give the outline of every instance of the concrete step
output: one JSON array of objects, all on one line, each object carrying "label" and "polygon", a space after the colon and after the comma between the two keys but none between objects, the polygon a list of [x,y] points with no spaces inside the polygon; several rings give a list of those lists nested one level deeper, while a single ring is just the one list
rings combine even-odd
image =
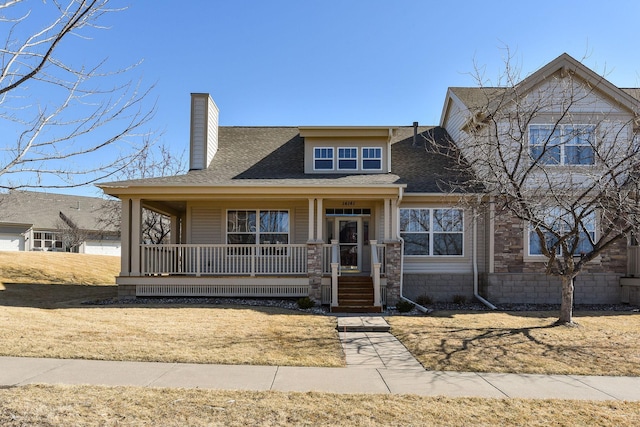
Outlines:
[{"label": "concrete step", "polygon": [[336,329],[340,332],[388,332],[390,328],[389,324],[380,316],[345,316],[343,317],[338,317],[338,324]]}]

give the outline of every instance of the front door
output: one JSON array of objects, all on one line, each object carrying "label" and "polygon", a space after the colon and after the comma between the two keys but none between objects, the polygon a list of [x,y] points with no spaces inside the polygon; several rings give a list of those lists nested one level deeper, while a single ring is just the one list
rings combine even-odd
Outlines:
[{"label": "front door", "polygon": [[342,272],[357,272],[361,271],[362,237],[362,223],[361,218],[336,218],[335,225],[335,234],[338,238],[340,250],[340,264]]}]

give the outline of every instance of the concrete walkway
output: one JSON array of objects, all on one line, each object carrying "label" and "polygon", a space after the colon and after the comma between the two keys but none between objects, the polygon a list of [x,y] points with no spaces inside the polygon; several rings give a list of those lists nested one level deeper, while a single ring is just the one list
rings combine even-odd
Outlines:
[{"label": "concrete walkway", "polygon": [[[346,332],[339,332],[347,361],[347,368],[329,368],[266,366],[185,364],[173,363],[122,362],[10,357],[0,357],[0,387],[20,386],[30,384],[86,384],[116,386],[169,387],[237,390],[280,391],[347,393],[412,394],[431,396],[510,398],[546,398],[596,400],[640,400],[640,377],[613,377],[550,375],[533,375],[426,371],[391,334],[384,332]],[[362,323],[372,322],[371,318],[363,317]],[[353,318],[347,322],[358,322]]]}]

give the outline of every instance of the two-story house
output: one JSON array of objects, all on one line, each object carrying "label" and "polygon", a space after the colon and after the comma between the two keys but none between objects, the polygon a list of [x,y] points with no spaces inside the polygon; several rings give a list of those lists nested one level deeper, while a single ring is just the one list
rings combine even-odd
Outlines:
[{"label": "two-story house", "polygon": [[[525,223],[496,215],[489,190],[459,191],[461,185],[482,174],[482,168],[471,156],[485,155],[465,144],[483,119],[480,107],[488,92],[500,97],[501,90],[483,91],[472,88],[449,88],[440,126],[381,126],[227,127],[218,125],[218,108],[208,94],[194,93],[191,97],[190,171],[184,175],[100,184],[104,192],[122,199],[122,269],[117,281],[121,297],[150,296],[200,296],[309,297],[338,311],[376,311],[403,298],[414,300],[424,295],[435,301],[449,301],[456,296],[490,302],[558,303],[559,286],[540,269],[536,243]],[[588,282],[576,296],[577,303],[618,303],[622,296],[637,298],[634,291],[621,292],[620,277],[627,275],[627,244],[623,241],[582,278]],[[573,74],[593,80],[594,73],[565,54],[532,75],[524,83],[523,90],[538,92],[547,80],[570,65]],[[148,245],[141,241],[142,209],[157,211],[171,219],[171,244]],[[625,118],[635,117],[638,101],[633,95],[601,79],[591,95],[607,105],[614,105]],[[468,158],[469,169],[461,171],[451,152],[459,152]],[[530,123],[531,132],[545,132],[545,123]]]}]

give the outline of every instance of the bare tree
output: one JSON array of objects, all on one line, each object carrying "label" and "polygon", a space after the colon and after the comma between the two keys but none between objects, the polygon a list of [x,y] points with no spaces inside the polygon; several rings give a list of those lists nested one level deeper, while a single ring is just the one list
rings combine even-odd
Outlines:
[{"label": "bare tree", "polygon": [[[168,146],[164,144],[149,144],[131,164],[117,175],[117,179],[130,180],[174,175],[186,172],[186,163],[184,151],[178,154],[173,154]],[[170,220],[167,216],[152,210],[143,208],[142,235],[142,241],[148,244],[159,244],[168,243],[171,233],[171,225]],[[101,208],[98,222],[103,229],[119,229],[121,217],[120,205],[115,203],[111,200],[106,200]]]},{"label": "bare tree", "polygon": [[57,222],[57,235],[61,238],[64,251],[77,252],[81,244],[87,240],[89,233],[85,230],[81,229],[72,218],[66,215],[62,212],[58,212],[60,218]]},{"label": "bare tree", "polygon": [[108,71],[106,59],[96,64],[78,63],[78,52],[89,50],[90,39],[101,30],[106,30],[102,23],[106,16],[123,10],[111,8],[109,0],[57,0],[47,1],[0,0],[0,32],[5,40],[0,40],[0,122],[3,130],[0,136],[0,188],[66,188],[84,185],[112,175],[126,167],[134,160],[149,139],[141,137],[143,128],[153,116],[154,108],[146,103],[151,88],[144,88],[139,81],[129,79],[137,65]]},{"label": "bare tree", "polygon": [[[494,201],[496,215],[515,217],[524,224],[525,242],[523,255],[544,257],[544,273],[561,278],[561,306],[558,324],[573,325],[573,305],[574,279],[593,260],[619,244],[633,231],[640,212],[637,195],[640,146],[637,135],[639,103],[591,71],[585,72],[578,62],[568,57],[560,68],[550,70],[543,78],[539,73],[523,80],[509,55],[498,86],[487,85],[477,66],[475,75],[479,87],[460,96],[466,96],[470,110],[455,148],[439,146],[435,148],[455,158],[458,167],[473,171],[474,176],[465,182],[452,183],[461,191],[478,192],[479,188]],[[618,98],[610,95],[612,90]]]}]

